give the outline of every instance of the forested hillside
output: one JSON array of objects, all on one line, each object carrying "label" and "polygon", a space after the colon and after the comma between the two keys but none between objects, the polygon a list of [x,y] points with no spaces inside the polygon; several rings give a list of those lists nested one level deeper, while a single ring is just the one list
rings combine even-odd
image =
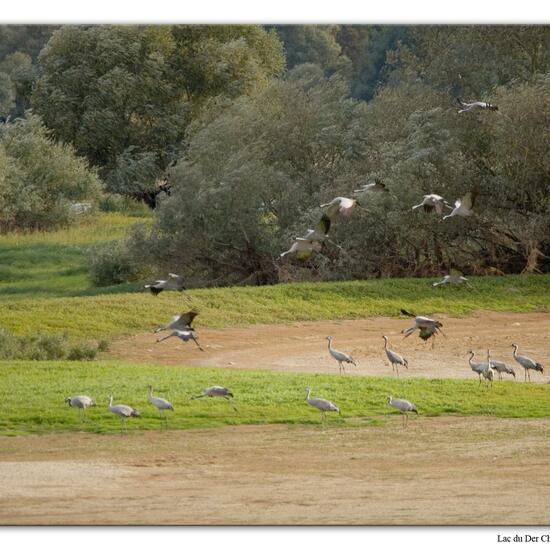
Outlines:
[{"label": "forested hillside", "polygon": [[[55,228],[73,223],[83,202],[88,215],[124,201],[144,202],[153,212],[153,224],[133,229],[126,238],[95,251],[90,263],[93,282],[104,285],[139,279],[145,273],[180,272],[191,286],[244,284],[435,275],[454,267],[469,274],[550,272],[550,26],[382,26],[340,25],[250,26],[180,25],[146,26],[84,25],[0,27],[0,113],[7,121],[0,130],[0,228],[3,232]],[[387,193],[370,193],[349,218],[332,221],[329,239],[307,259],[279,255],[322,218],[320,205],[338,197],[353,197],[353,191],[374,180],[384,183]],[[451,204],[470,193],[476,199],[472,216],[449,218],[412,208],[433,192]],[[460,113],[458,100],[487,102],[499,109],[473,109]]]}]

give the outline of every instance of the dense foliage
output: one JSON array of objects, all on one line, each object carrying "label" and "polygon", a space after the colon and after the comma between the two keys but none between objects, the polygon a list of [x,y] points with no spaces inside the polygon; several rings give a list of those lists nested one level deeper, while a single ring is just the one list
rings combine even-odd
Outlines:
[{"label": "dense foliage", "polygon": [[269,79],[278,75],[283,67],[282,48],[275,35],[255,26],[66,26],[55,32],[39,57],[41,73],[33,92],[32,106],[59,139],[73,144],[79,154],[86,156],[93,165],[98,167],[109,191],[128,194],[154,205],[163,171],[178,158],[187,126],[208,98],[222,96],[229,98],[252,93]]},{"label": "dense foliage", "polygon": [[77,202],[86,201],[91,207],[100,194],[100,181],[84,160],[76,156],[72,146],[54,141],[38,116],[30,115],[25,120],[3,125],[0,134],[0,231],[49,229],[67,224],[80,213]]},{"label": "dense foliage", "polygon": [[[139,228],[130,238],[93,252],[92,278],[98,285],[130,281],[152,272],[181,271],[192,284],[227,284],[434,274],[453,266],[470,273],[547,272],[550,267],[549,129],[550,125],[550,29],[546,26],[398,26],[324,25],[245,26],[179,25],[149,26],[85,25],[29,28],[0,27],[0,115],[23,115],[30,103],[62,150],[68,143],[97,170],[106,192],[136,198],[156,208],[152,229]],[[30,158],[4,144],[8,135],[20,132],[24,125],[10,123],[4,128],[0,156],[4,208],[1,227],[48,227],[49,219],[68,220],[57,209],[98,186],[69,182],[63,196],[60,190],[66,180],[49,176],[36,188],[38,168],[28,176]],[[329,243],[307,263],[278,255],[321,218],[320,204],[338,196],[351,196],[354,189],[375,177],[386,183],[390,193],[372,196],[349,220],[333,222]],[[445,220],[412,208],[427,193],[438,193],[451,203],[471,190],[478,194],[473,217]],[[458,99],[491,101],[500,110],[457,113]],[[35,208],[47,205],[49,214],[24,217],[32,200]],[[52,185],[64,200],[44,200]],[[50,134],[41,136],[54,148]]]}]

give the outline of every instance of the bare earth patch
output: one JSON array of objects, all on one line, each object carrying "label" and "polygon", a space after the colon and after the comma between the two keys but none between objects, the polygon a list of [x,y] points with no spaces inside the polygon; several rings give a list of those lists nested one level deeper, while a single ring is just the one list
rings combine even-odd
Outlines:
[{"label": "bare earth patch", "polygon": [[[338,365],[328,354],[326,336],[333,336],[333,347],[351,353],[359,366],[346,369],[349,374],[384,376],[392,373],[384,355],[382,334],[390,337],[390,347],[409,359],[409,370],[401,369],[403,376],[421,376],[439,378],[466,378],[474,376],[468,364],[468,350],[472,349],[478,354],[475,360],[485,360],[487,348],[491,350],[494,359],[503,361],[516,369],[518,379],[523,379],[524,373],[512,358],[511,342],[517,342],[521,353],[533,356],[543,363],[550,354],[550,314],[544,313],[525,314],[481,312],[464,318],[452,318],[441,315],[433,316],[443,322],[446,337],[438,336],[433,350],[430,343],[425,343],[415,334],[405,339],[400,332],[412,324],[408,318],[397,319],[380,317],[364,320],[304,322],[287,325],[258,325],[214,330],[201,327],[197,331],[201,344],[206,351],[202,352],[192,342],[184,343],[175,338],[156,344],[157,335],[150,332],[113,342],[109,351],[102,358],[114,358],[128,361],[167,365],[221,367],[328,373],[338,373]],[[535,372],[532,381],[541,381],[541,375]]]},{"label": "bare earth patch", "polygon": [[108,436],[80,433],[2,438],[0,448],[0,524],[547,524],[550,504],[550,420],[522,420],[448,417],[411,419],[408,429],[402,429],[400,417],[392,416],[386,425],[351,429],[290,426],[255,426],[156,433],[148,432],[122,436]]}]

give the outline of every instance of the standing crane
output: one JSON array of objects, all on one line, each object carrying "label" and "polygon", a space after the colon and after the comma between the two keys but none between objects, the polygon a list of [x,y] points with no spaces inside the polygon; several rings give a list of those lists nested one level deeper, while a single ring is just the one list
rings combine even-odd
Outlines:
[{"label": "standing crane", "polygon": [[216,397],[220,397],[226,399],[232,406],[234,410],[238,412],[234,404],[234,396],[232,392],[228,388],[220,386],[211,386],[203,389],[200,395],[196,395],[191,397],[190,399],[193,400],[205,397],[209,397],[211,398]]},{"label": "standing crane", "polygon": [[159,412],[159,416],[161,421],[167,422],[166,415],[162,412],[169,410],[174,411],[174,408],[172,404],[164,398],[156,397],[152,395],[153,389],[152,385],[148,385],[148,401],[155,407],[156,407]]},{"label": "standing crane", "polygon": [[510,367],[508,367],[505,363],[498,361],[493,360],[490,354],[490,350],[487,350],[487,360],[493,370],[497,372],[500,380],[502,380],[502,375],[503,373],[512,375],[515,380],[516,376],[514,369]]},{"label": "standing crane", "polygon": [[470,350],[468,353],[470,354],[469,360],[469,364],[472,371],[478,374],[479,380],[480,385],[483,379],[486,379],[492,386],[493,376],[493,372],[490,365],[490,362],[481,362],[483,363],[472,362],[475,355],[474,351]]},{"label": "standing crane", "polygon": [[322,398],[316,397],[310,398],[311,390],[308,386],[306,389],[306,400],[308,404],[318,409],[321,413],[321,421],[323,425],[326,421],[326,412],[336,412],[340,415],[340,410],[335,404],[328,400]]},{"label": "standing crane", "polygon": [[384,335],[383,338],[385,342],[384,347],[385,352],[387,357],[390,362],[392,367],[392,371],[396,372],[397,376],[400,376],[398,371],[399,365],[401,365],[408,369],[408,361],[400,355],[387,347],[388,343],[388,337]]},{"label": "standing crane", "polygon": [[111,393],[109,400],[108,410],[119,417],[121,421],[121,434],[125,428],[126,429],[125,423],[127,418],[134,417],[139,417],[140,415],[138,411],[132,407],[128,405],[122,404],[113,405],[113,396]]},{"label": "standing crane", "polygon": [[395,399],[389,394],[387,398],[388,405],[395,408],[400,411],[403,416],[403,428],[408,422],[408,413],[413,412],[418,415],[418,411],[415,405],[409,401],[404,399]]},{"label": "standing crane", "polygon": [[85,418],[85,412],[87,408],[96,406],[96,401],[88,396],[85,395],[75,396],[65,398],[64,402],[68,404],[70,407],[74,407],[78,408],[79,412],[79,418],[81,422],[84,416]]},{"label": "standing crane", "polygon": [[524,369],[525,377],[525,381],[529,380],[531,383],[530,376],[530,370],[534,370],[543,373],[544,371],[543,365],[528,357],[517,354],[518,345],[512,342],[511,346],[514,347],[513,357]]},{"label": "standing crane", "polygon": [[330,336],[325,337],[328,341],[328,349],[331,356],[338,362],[339,366],[339,370],[340,374],[345,373],[345,369],[342,363],[348,363],[357,366],[353,358],[348,354],[344,352],[339,351],[332,348],[332,337]]}]

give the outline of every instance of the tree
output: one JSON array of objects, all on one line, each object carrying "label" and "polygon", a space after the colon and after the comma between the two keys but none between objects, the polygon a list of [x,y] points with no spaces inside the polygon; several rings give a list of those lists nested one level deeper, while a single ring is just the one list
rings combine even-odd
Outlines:
[{"label": "tree", "polygon": [[[283,69],[283,59],[280,44],[274,35],[251,26],[67,26],[55,32],[39,57],[41,72],[33,93],[32,106],[60,140],[73,143],[78,153],[87,157],[110,185],[143,200],[156,192],[155,182],[158,174],[164,171],[177,157],[188,124],[199,111],[205,99],[220,95],[235,97],[243,93],[253,93]],[[142,163],[144,158],[154,159],[155,168],[148,170],[149,177],[135,182],[128,180],[128,163]]]},{"label": "tree", "polygon": [[84,160],[76,156],[71,146],[55,142],[37,116],[31,114],[24,120],[2,125],[0,137],[0,228],[1,232],[13,230],[43,230],[70,223],[74,218],[73,203],[84,201],[94,202],[98,198],[100,191],[100,183],[95,173],[91,171]]}]

